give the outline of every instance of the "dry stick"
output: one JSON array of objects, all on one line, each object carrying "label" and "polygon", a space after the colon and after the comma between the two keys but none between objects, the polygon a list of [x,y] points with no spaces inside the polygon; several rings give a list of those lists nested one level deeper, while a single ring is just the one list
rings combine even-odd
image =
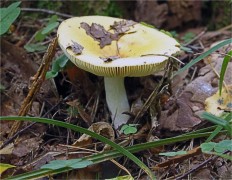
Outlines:
[{"label": "dry stick", "polygon": [[190,45],[192,43],[198,39],[206,33],[207,29],[204,29],[203,31],[191,40],[183,45],[184,46]]},{"label": "dry stick", "polygon": [[74,17],[72,15],[61,13],[54,11],[45,9],[31,8],[21,8],[22,11],[37,12],[44,12],[45,13],[58,15],[64,17],[69,18]]},{"label": "dry stick", "polygon": [[[33,100],[36,94],[39,90],[41,86],[45,79],[46,73],[48,70],[51,62],[55,54],[55,52],[57,45],[57,38],[55,38],[49,45],[47,51],[44,56],[40,67],[39,68],[33,79],[34,80],[27,96],[24,100],[19,111],[18,116],[25,116],[31,108]],[[22,125],[22,121],[18,121],[14,122],[10,132],[8,136],[8,138],[14,135]]]},{"label": "dry stick", "polygon": [[170,62],[172,61],[168,61],[166,68],[167,69],[164,74],[162,79],[161,80],[159,84],[153,91],[148,98],[141,109],[137,114],[133,121],[134,124],[138,123],[139,120],[148,109],[157,96],[158,92],[158,91],[163,83],[164,81],[164,79],[169,72],[171,67],[170,67],[172,63]]},{"label": "dry stick", "polygon": [[175,179],[176,180],[181,180],[188,175],[194,172],[203,167],[210,162],[217,159],[218,157],[219,156],[215,156],[213,157],[208,159],[202,163],[198,166],[190,170],[184,174]]},{"label": "dry stick", "polygon": [[229,25],[224,27],[218,30],[218,32],[222,32],[232,28],[232,24]]}]

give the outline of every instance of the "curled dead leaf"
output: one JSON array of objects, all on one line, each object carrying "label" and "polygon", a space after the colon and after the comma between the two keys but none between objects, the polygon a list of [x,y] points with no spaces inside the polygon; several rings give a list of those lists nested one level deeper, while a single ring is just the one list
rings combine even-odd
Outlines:
[{"label": "curled dead leaf", "polygon": [[[98,122],[93,124],[87,129],[101,135],[111,140],[112,141],[114,141],[115,135],[114,136],[114,131],[112,127],[109,123],[103,122]],[[77,140],[77,141],[73,143],[73,146],[82,147],[88,145],[92,143],[92,137],[88,135],[84,134]]]},{"label": "curled dead leaf", "polygon": [[114,24],[110,26],[115,32],[116,33],[122,34],[130,30],[130,27],[136,24],[137,23],[131,20],[121,20],[123,21],[115,22],[114,23]]}]

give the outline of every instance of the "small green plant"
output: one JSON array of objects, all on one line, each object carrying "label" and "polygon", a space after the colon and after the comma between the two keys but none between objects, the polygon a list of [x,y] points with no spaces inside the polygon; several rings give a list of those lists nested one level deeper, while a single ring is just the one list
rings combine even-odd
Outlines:
[{"label": "small green plant", "polygon": [[232,151],[232,140],[223,140],[217,143],[213,142],[209,142],[220,133],[223,128],[227,131],[230,137],[232,136],[232,129],[231,125],[232,119],[232,113],[229,113],[223,116],[223,118],[220,118],[213,115],[209,113],[205,112],[202,115],[203,118],[213,123],[217,124],[217,126],[210,136],[207,138],[206,142],[201,144],[201,146],[200,146],[203,153],[212,154],[222,157],[226,159],[232,160],[232,157],[224,154],[222,154],[226,151]]},{"label": "small green plant", "polygon": [[181,41],[182,39],[184,43],[186,43],[193,39],[193,38],[197,35],[191,32],[187,32],[182,38],[181,36]]},{"label": "small green plant", "polygon": [[46,79],[48,79],[53,78],[57,76],[59,71],[61,71],[66,65],[69,60],[67,57],[68,56],[65,56],[64,54],[60,56],[55,59],[52,64],[52,69],[46,73]]},{"label": "small green plant", "polygon": [[216,155],[232,161],[232,156],[229,156],[225,154],[222,154],[227,151],[232,151],[232,140],[223,140],[217,143],[213,142],[202,143],[200,146],[203,153]]},{"label": "small green plant", "polygon": [[67,110],[67,112],[70,117],[74,117],[78,116],[79,113],[77,108],[73,106],[69,106]]},{"label": "small green plant", "polygon": [[19,15],[21,10],[19,6],[21,2],[17,2],[13,3],[9,6],[6,8],[0,8],[0,35],[1,35],[7,32],[12,24],[17,18]]},{"label": "small green plant", "polygon": [[54,15],[50,18],[50,19],[46,26],[41,29],[42,30],[37,31],[34,39],[34,43],[27,44],[23,47],[29,52],[43,51],[47,49],[47,46],[42,45],[40,42],[44,41],[47,36],[55,29],[58,27],[59,23],[57,20],[58,20],[58,16]]},{"label": "small green plant", "polygon": [[126,135],[133,134],[137,132],[137,126],[136,128],[137,124],[127,124],[129,125],[126,124],[122,126],[120,132],[124,133]]},{"label": "small green plant", "polygon": [[0,177],[1,175],[1,174],[5,171],[10,168],[17,167],[9,164],[1,163],[0,164]]}]

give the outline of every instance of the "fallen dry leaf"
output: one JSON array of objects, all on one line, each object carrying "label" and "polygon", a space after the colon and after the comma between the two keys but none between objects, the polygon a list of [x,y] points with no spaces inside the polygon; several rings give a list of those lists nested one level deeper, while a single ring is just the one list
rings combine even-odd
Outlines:
[{"label": "fallen dry leaf", "polygon": [[41,144],[43,140],[39,137],[34,137],[30,138],[29,136],[22,136],[18,138],[16,144],[15,142],[13,152],[12,154],[16,155],[18,157],[22,157],[27,155],[32,152],[37,150],[38,148],[39,150],[40,144]]},{"label": "fallen dry leaf", "polygon": [[74,43],[66,48],[70,48],[70,46],[72,50],[76,55],[81,54],[84,48],[83,46],[82,46],[76,42],[72,41]]},{"label": "fallen dry leaf", "polygon": [[[0,155],[8,154],[12,154],[13,149],[14,145],[15,144],[11,143],[9,144],[3,148],[1,149],[0,150]],[[0,144],[2,144],[1,142]]]},{"label": "fallen dry leaf", "polygon": [[115,33],[122,34],[130,30],[130,27],[136,24],[137,23],[131,20],[121,20],[123,21],[114,22],[114,24],[110,26],[115,32]]},{"label": "fallen dry leaf", "polygon": [[84,22],[81,23],[81,27],[84,29],[85,29],[87,35],[91,36],[94,40],[98,41],[101,48],[105,47],[106,45],[110,45],[112,41],[117,40],[115,41],[119,40],[120,37],[125,34],[125,32],[129,31],[131,26],[135,25],[136,23],[136,22],[129,20],[121,20],[123,21],[115,22],[114,23],[114,24],[110,26],[114,31],[114,33],[112,33],[106,30],[105,29],[104,27],[98,24],[94,23],[91,24],[91,26]]},{"label": "fallen dry leaf", "polygon": [[79,101],[80,100],[75,99],[77,100],[74,100],[66,103],[69,105],[72,107],[73,107],[77,108],[78,112],[78,113],[84,121],[86,124],[90,126],[92,124],[91,117],[90,115],[85,112]]},{"label": "fallen dry leaf", "polygon": [[[112,127],[109,123],[103,122],[98,122],[93,124],[87,129],[101,135],[111,140],[112,141],[114,141],[115,135],[114,136],[114,131]],[[88,135],[84,134],[77,140],[77,141],[73,143],[73,146],[77,146],[80,147],[88,145],[92,142],[92,137]]]},{"label": "fallen dry leaf", "polygon": [[201,148],[199,147],[197,147],[187,152],[187,154],[181,155],[176,156],[168,159],[167,161],[157,164],[154,168],[156,170],[161,169],[159,168],[164,168],[172,165],[176,163],[182,162],[187,159],[194,156],[199,155],[201,152]]},{"label": "fallen dry leaf", "polygon": [[117,37],[115,36],[111,33],[105,30],[104,27],[98,24],[94,23],[93,22],[91,26],[90,27],[87,23],[83,22],[82,21],[81,26],[84,30],[85,28],[86,34],[87,34],[92,37],[92,38],[100,43],[101,44],[99,44],[101,48],[102,48],[107,45],[110,45],[113,40],[117,40]]}]

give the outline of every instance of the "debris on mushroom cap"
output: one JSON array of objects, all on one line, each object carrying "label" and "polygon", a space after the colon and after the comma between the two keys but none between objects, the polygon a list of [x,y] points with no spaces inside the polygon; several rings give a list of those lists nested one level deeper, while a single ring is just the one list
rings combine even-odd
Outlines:
[{"label": "debris on mushroom cap", "polygon": [[66,48],[68,48],[71,47],[73,52],[76,54],[81,54],[84,48],[84,47],[77,43],[77,42],[71,41],[74,43]]},{"label": "debris on mushroom cap", "polygon": [[[168,59],[168,56],[175,54],[180,50],[178,46],[179,44],[175,39],[157,30],[132,21],[126,21],[122,19],[102,16],[85,16],[83,17],[76,17],[65,20],[60,25],[58,29],[58,38],[60,46],[72,62],[81,68],[94,74],[101,76],[106,76],[110,77],[119,76],[123,77],[128,76],[145,76],[153,73],[162,70]],[[79,43],[84,48],[81,54],[77,54],[67,47],[73,42],[71,41]],[[94,38],[87,34],[94,34]],[[144,56],[142,55],[153,54],[155,55]],[[106,58],[104,63],[102,57]],[[118,38],[115,37],[119,34]],[[98,38],[98,41],[94,40]],[[117,58],[111,58],[113,57],[119,57]],[[102,40],[103,42],[99,44]],[[106,44],[110,42],[107,46]]]},{"label": "debris on mushroom cap", "polygon": [[116,32],[114,33],[119,33],[121,34],[126,32],[130,30],[130,27],[136,24],[137,23],[131,20],[124,20],[117,22],[115,21],[113,25],[109,26]]},{"label": "debris on mushroom cap", "polygon": [[87,34],[97,41],[100,42],[100,48],[102,48],[107,45],[110,45],[113,40],[119,40],[120,36],[121,36],[126,32],[130,30],[130,28],[128,27],[135,25],[133,24],[137,24],[133,21],[121,20],[123,21],[115,22],[114,23],[114,24],[110,26],[113,30],[114,28],[115,33],[112,33],[104,29],[104,27],[99,24],[93,23],[90,25],[84,22],[81,22],[81,26],[84,30],[85,28],[86,34]]},{"label": "debris on mushroom cap", "polygon": [[108,57],[100,57],[103,61],[107,63],[108,62],[110,62],[119,58],[121,57],[117,56],[110,56]]},{"label": "debris on mushroom cap", "polygon": [[118,38],[111,33],[105,30],[103,26],[102,26],[98,24],[94,23],[93,22],[91,26],[84,22],[82,22],[81,25],[82,28],[85,29],[86,33],[87,34],[93,38],[95,40],[99,42],[100,42],[100,48],[102,48],[107,45],[110,45],[113,40],[117,40]]},{"label": "debris on mushroom cap", "polygon": [[224,112],[231,112],[232,110],[232,85],[228,86],[228,93],[225,88],[222,89],[222,93],[220,97],[219,92],[219,91],[212,96],[206,99],[205,102],[205,110],[208,112],[217,116],[221,116],[223,113]]}]

